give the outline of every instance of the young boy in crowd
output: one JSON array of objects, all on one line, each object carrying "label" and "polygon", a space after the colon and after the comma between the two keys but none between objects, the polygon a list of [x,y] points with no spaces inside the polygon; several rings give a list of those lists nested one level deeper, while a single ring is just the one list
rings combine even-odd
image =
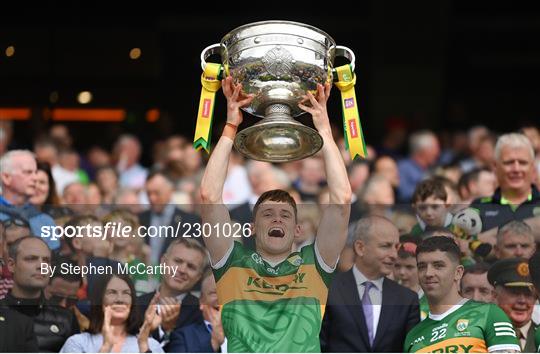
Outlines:
[{"label": "young boy in crowd", "polygon": [[447,203],[447,193],[443,184],[439,179],[426,179],[418,184],[413,195],[412,202],[412,206],[415,211],[418,222],[411,230],[411,235],[420,238],[420,235],[431,228],[446,227],[450,228],[452,221],[452,216],[449,211],[449,206]]},{"label": "young boy in crowd", "polygon": [[423,291],[419,283],[418,272],[416,260],[416,249],[418,244],[415,238],[410,235],[406,234],[401,236],[396,260],[394,266],[394,280],[398,282],[399,284],[408,288],[417,293],[419,298],[421,320],[424,320],[429,312],[429,307]]}]

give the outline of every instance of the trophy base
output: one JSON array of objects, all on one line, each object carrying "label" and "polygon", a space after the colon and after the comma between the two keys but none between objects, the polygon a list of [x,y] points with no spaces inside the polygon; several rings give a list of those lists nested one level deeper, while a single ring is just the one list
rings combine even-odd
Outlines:
[{"label": "trophy base", "polygon": [[[322,147],[323,143],[322,138],[316,130],[306,126],[294,120],[287,112],[283,110],[283,105],[273,104],[271,108],[280,110],[279,114],[272,113],[260,122],[237,133],[234,142],[236,149],[245,156],[251,159],[275,163],[289,162],[306,158],[318,152]],[[270,107],[266,111],[270,111]]]}]

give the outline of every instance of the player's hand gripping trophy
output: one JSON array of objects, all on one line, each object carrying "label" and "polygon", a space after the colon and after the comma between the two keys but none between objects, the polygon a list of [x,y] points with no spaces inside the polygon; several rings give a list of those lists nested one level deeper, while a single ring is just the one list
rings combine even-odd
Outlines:
[{"label": "player's hand gripping trophy", "polygon": [[[219,44],[214,44],[204,49],[201,54],[201,64],[204,72],[201,78],[202,86],[194,144],[194,148],[210,150],[210,137],[216,92],[221,88],[221,79],[227,78],[241,87],[240,97],[244,97],[246,104],[243,110],[263,119],[259,122],[238,132],[234,139],[234,145],[239,152],[252,159],[271,162],[284,162],[302,159],[312,155],[321,149],[323,141],[317,130],[300,123],[293,118],[307,112],[299,104],[309,109],[311,104],[307,92],[317,95],[317,84],[328,87],[334,82],[341,92],[346,143],[352,159],[366,156],[366,152],[354,89],[356,78],[354,74],[355,56],[351,50],[342,46],[336,46],[335,41],[326,33],[312,26],[288,21],[265,21],[245,25],[237,28],[225,35]],[[334,69],[334,59],[339,56],[347,58],[351,63]],[[213,54],[221,54],[222,63],[211,63],[206,60]]]}]

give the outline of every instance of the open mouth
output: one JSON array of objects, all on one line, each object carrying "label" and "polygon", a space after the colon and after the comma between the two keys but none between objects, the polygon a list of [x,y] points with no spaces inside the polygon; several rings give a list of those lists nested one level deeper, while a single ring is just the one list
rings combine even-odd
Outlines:
[{"label": "open mouth", "polygon": [[268,235],[271,237],[283,238],[285,234],[283,229],[282,229],[278,227],[273,227],[268,231]]}]

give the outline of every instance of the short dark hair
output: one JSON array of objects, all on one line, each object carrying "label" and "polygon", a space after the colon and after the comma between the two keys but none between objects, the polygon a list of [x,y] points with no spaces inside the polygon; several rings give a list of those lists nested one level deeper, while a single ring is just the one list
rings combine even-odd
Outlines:
[{"label": "short dark hair", "polygon": [[491,172],[490,168],[484,167],[480,167],[472,170],[463,174],[460,178],[458,182],[458,190],[461,197],[465,197],[464,196],[462,192],[464,190],[468,193],[470,193],[470,186],[471,182],[475,181],[476,182],[479,178],[481,173],[484,172]]},{"label": "short dark hair", "polygon": [[421,237],[422,239],[426,239],[432,237],[440,237],[442,236],[452,238],[456,238],[457,236],[447,227],[441,226],[431,227],[427,226],[423,233],[422,232]]},{"label": "short dark hair", "polygon": [[169,255],[171,251],[174,247],[178,245],[182,245],[188,249],[192,249],[198,251],[202,255],[203,261],[199,270],[202,275],[208,267],[209,260],[207,250],[199,240],[194,238],[189,238],[179,237],[171,241],[167,247],[163,255]]},{"label": "short dark hair", "polygon": [[[82,285],[83,281],[82,275],[77,272],[67,272],[57,271],[52,274],[49,282],[50,283],[56,278],[60,278],[66,281],[71,282],[78,282],[80,287]],[[57,269],[61,269],[63,264],[69,264],[70,269],[74,269],[72,268],[78,265],[69,258],[70,257],[59,255],[53,255],[52,265],[57,267]]]},{"label": "short dark hair", "polygon": [[278,202],[283,202],[287,203],[293,207],[294,212],[295,220],[297,219],[297,206],[295,201],[288,192],[280,189],[276,189],[274,190],[266,191],[259,197],[253,209],[253,215],[255,219],[259,207],[262,203],[268,200]]},{"label": "short dark hair", "polygon": [[36,239],[42,242],[49,250],[50,252],[50,249],[46,242],[40,237],[34,236],[25,236],[19,239],[18,239],[9,246],[8,251],[8,256],[14,260],[16,260],[21,243],[29,239]]},{"label": "short dark hair", "polygon": [[430,237],[422,241],[417,248],[416,253],[417,258],[420,253],[428,253],[438,251],[440,251],[448,254],[449,258],[458,263],[459,263],[461,253],[459,248],[455,241],[452,238],[444,236],[437,236],[435,237]]},{"label": "short dark hair", "polygon": [[174,187],[175,183],[172,177],[163,169],[162,169],[157,168],[150,171],[146,178],[146,183],[152,179],[158,176],[161,176],[169,183]]},{"label": "short dark hair", "polygon": [[96,281],[92,283],[93,286],[90,293],[90,300],[91,306],[89,319],[90,321],[88,332],[92,334],[97,334],[101,333],[104,321],[103,300],[107,286],[112,279],[116,277],[127,283],[131,293],[131,303],[130,312],[127,320],[126,321],[126,330],[129,335],[137,335],[142,324],[136,301],[136,293],[133,282],[129,276],[124,274],[106,274],[97,276]]},{"label": "short dark hair", "polygon": [[412,202],[415,203],[426,200],[428,197],[432,197],[443,200],[446,202],[448,197],[447,193],[445,189],[444,184],[440,179],[432,178],[424,180],[417,185],[412,198]]},{"label": "short dark hair", "polygon": [[468,274],[483,274],[488,272],[490,268],[490,265],[484,262],[478,262],[474,264],[466,267],[465,267],[463,276],[467,275]]},{"label": "short dark hair", "polygon": [[528,261],[530,274],[532,281],[538,293],[540,293],[540,251],[536,251],[533,255]]}]

